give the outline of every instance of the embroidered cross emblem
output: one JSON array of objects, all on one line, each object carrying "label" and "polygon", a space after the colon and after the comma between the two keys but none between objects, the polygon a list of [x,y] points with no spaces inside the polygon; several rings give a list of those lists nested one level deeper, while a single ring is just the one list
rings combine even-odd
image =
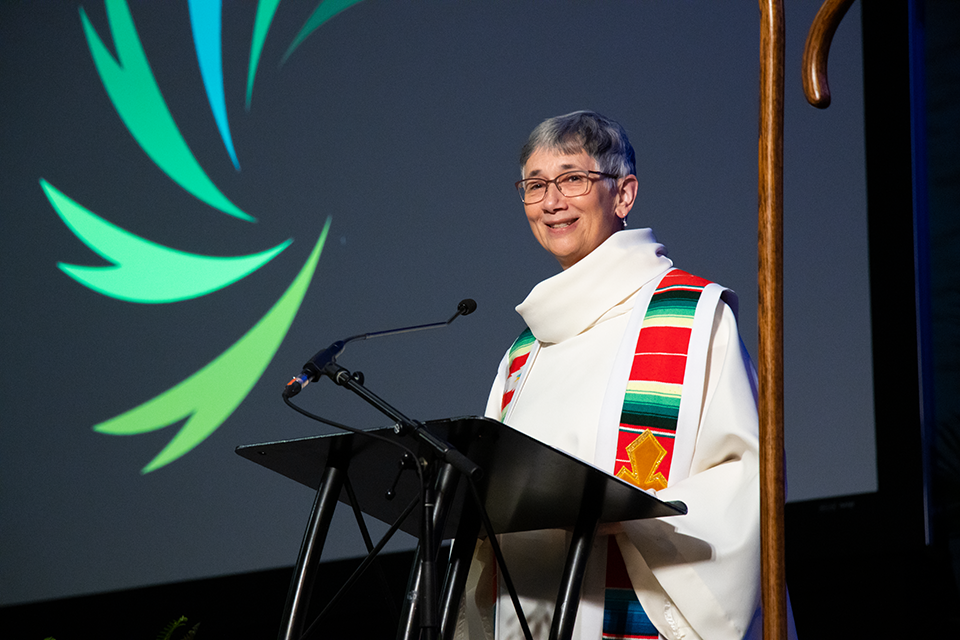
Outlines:
[{"label": "embroidered cross emblem", "polygon": [[648,428],[626,447],[632,471],[626,466],[622,467],[616,476],[642,489],[648,489],[661,490],[667,487],[667,480],[657,469],[667,452],[657,440],[653,433]]}]

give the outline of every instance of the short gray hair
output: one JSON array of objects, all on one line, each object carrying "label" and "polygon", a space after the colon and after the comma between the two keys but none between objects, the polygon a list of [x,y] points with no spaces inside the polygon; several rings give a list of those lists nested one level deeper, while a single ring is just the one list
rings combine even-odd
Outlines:
[{"label": "short gray hair", "polygon": [[599,171],[620,177],[635,174],[635,153],[624,129],[620,124],[598,113],[590,111],[578,111],[551,118],[544,121],[533,130],[521,151],[520,160],[521,173],[526,162],[534,152],[540,149],[552,150],[567,155],[585,152],[597,161]]}]

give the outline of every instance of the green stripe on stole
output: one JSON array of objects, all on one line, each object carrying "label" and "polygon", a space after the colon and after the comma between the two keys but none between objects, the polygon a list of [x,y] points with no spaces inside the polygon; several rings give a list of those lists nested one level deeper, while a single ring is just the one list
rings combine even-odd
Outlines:
[{"label": "green stripe on stole", "polygon": [[510,355],[509,358],[511,362],[517,357],[524,353],[528,353],[536,339],[529,328],[525,328],[525,330],[520,334],[511,347],[509,351]]}]

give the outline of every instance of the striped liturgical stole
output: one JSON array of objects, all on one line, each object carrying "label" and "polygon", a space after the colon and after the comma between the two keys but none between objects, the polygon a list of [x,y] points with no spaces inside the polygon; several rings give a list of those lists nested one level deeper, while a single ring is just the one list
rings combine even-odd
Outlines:
[{"label": "striped liturgical stole", "polygon": [[620,421],[616,460],[613,472],[618,477],[644,489],[660,490],[666,487],[673,452],[688,350],[697,303],[708,281],[674,268],[665,275],[651,298],[640,331],[627,384]]},{"label": "striped liturgical stole", "polygon": [[536,340],[530,329],[526,328],[516,340],[509,350],[508,376],[505,385],[501,403],[500,421],[504,421],[509,406],[518,387],[521,375],[527,362],[532,348]]},{"label": "striped liturgical stole", "polygon": [[[618,477],[641,488],[660,490],[667,487],[676,434],[682,389],[694,316],[698,301],[708,281],[675,269],[666,274],[653,294],[645,314],[635,350],[621,414],[614,472]],[[657,639],[659,634],[642,607],[631,584],[616,539],[611,536],[608,542],[607,569],[603,630],[603,639]]]}]

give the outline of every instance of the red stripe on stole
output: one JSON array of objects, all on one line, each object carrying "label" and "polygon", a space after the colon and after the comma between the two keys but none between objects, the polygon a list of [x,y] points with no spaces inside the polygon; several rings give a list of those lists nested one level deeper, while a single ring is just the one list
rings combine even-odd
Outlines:
[{"label": "red stripe on stole", "polygon": [[675,269],[670,272],[662,279],[658,289],[676,284],[680,284],[701,287],[708,285],[711,281],[688,273],[679,269]]},{"label": "red stripe on stole", "polygon": [[671,355],[639,353],[635,355],[630,374],[630,380],[649,380],[668,383],[682,384],[684,376],[686,361],[685,355]]},{"label": "red stripe on stole", "polygon": [[684,355],[687,351],[692,329],[683,327],[655,326],[649,326],[641,329],[638,339],[635,353],[680,353]]},{"label": "red stripe on stole", "polygon": [[[624,467],[628,467],[628,470],[633,471],[627,458],[626,447],[632,443],[639,435],[636,431],[621,430],[618,434],[617,455],[613,474],[616,475]],[[657,440],[662,447],[667,451],[657,469],[669,482],[669,472],[674,450],[675,438],[664,438],[658,437]],[[640,426],[629,425],[629,429],[638,429],[642,430],[646,427]],[[663,432],[651,429],[652,433],[656,436]]]},{"label": "red stripe on stole", "polygon": [[511,375],[520,369],[526,362],[529,356],[529,352],[516,358],[510,362],[509,370],[508,375]]},{"label": "red stripe on stole", "polygon": [[511,390],[504,393],[502,399],[501,408],[501,412],[508,405],[512,398],[516,390]]}]

